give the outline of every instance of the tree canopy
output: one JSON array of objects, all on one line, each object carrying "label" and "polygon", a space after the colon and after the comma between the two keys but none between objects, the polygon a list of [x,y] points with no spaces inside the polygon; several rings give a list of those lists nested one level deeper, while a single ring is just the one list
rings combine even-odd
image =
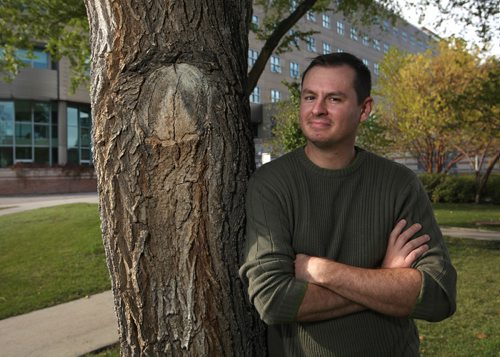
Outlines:
[{"label": "tree canopy", "polygon": [[[386,135],[392,143],[391,149],[403,153],[410,152],[427,172],[449,172],[455,163],[463,159],[467,159],[478,176],[478,182],[486,179],[498,159],[500,149],[499,134],[499,87],[498,82],[499,64],[498,59],[494,57],[483,59],[478,48],[469,51],[464,40],[452,38],[439,42],[436,48],[420,54],[405,54],[394,49],[389,52],[381,64],[381,71],[376,92],[380,97],[380,101],[382,124],[387,128]],[[484,165],[487,158],[491,159],[488,165]]]}]

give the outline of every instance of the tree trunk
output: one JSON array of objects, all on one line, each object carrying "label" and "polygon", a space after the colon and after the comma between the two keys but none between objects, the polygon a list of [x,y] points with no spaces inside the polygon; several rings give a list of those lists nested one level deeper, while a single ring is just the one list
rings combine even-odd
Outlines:
[{"label": "tree trunk", "polygon": [[249,107],[246,89],[248,30],[252,2],[243,0],[207,1],[127,1],[85,0],[91,28],[93,141],[94,157],[97,174],[103,237],[115,302],[122,355],[201,356],[242,356],[265,355],[264,327],[246,301],[244,289],[237,274],[244,235],[244,197],[248,178],[254,166],[253,144],[249,124]]}]

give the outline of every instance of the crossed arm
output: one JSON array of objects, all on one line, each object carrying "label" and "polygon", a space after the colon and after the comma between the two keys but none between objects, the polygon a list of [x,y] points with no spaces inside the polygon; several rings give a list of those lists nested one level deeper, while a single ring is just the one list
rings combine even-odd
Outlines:
[{"label": "crossed arm", "polygon": [[314,321],[328,319],[342,316],[367,309],[394,316],[408,316],[412,311],[420,291],[422,280],[421,274],[418,270],[410,268],[411,264],[428,249],[426,242],[430,239],[428,235],[424,235],[417,238],[411,239],[422,227],[418,224],[414,224],[405,231],[406,221],[402,219],[395,227],[390,235],[385,257],[381,269],[367,269],[355,267],[333,261],[328,259],[297,254],[295,262],[295,272],[296,278],[309,282],[305,295],[296,317],[298,321]]}]

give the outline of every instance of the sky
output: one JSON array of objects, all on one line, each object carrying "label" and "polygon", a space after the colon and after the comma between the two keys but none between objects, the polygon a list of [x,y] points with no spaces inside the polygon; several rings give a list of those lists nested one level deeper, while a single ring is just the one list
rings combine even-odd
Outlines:
[{"label": "sky", "polygon": [[[440,13],[436,7],[429,7],[425,14],[423,22],[419,24],[418,13],[413,9],[409,9],[402,6],[402,16],[410,23],[418,27],[425,27],[442,37],[448,37],[452,35],[464,38],[467,42],[480,45],[479,37],[474,33],[474,29],[470,27],[468,28],[464,28],[463,24],[459,24],[452,20],[444,21],[442,25],[438,27],[436,25],[436,21]],[[495,56],[500,57],[500,33],[495,33],[492,39],[491,47],[488,53]],[[399,4],[404,4],[405,0],[399,0]]]}]

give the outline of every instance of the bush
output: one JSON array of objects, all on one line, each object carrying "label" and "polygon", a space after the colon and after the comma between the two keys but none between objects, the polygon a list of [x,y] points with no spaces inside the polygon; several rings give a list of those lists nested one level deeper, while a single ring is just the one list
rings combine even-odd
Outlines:
[{"label": "bush", "polygon": [[[430,174],[427,173],[418,175],[431,201],[435,203],[470,203],[474,202],[476,190],[475,175],[457,175],[435,174]],[[500,174],[492,174],[489,178],[481,200],[488,203],[500,204]]]},{"label": "bush", "polygon": [[474,202],[476,187],[474,176],[446,176],[435,188],[431,197],[432,202],[437,203],[441,202],[444,203],[469,203]]},{"label": "bush", "polygon": [[500,204],[500,174],[492,174],[489,178],[485,189],[482,196],[482,200],[488,203]]}]

